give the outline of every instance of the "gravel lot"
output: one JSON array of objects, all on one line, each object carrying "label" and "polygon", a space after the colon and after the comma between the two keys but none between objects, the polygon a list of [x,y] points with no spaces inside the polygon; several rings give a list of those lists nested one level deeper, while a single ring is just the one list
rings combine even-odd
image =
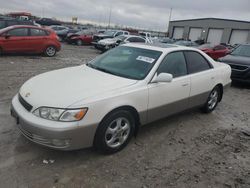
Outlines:
[{"label": "gravel lot", "polygon": [[62,50],[56,57],[52,58],[37,56],[0,56],[0,187],[85,187],[136,187],[143,188],[160,187],[215,188],[219,187],[232,188],[250,188],[250,134],[250,90],[250,86],[237,85],[230,88],[225,94],[223,100],[212,114],[202,114],[198,109],[187,112],[144,126],[137,137],[122,151],[113,155],[102,155],[91,149],[86,149],[68,152],[57,151],[45,148],[32,143],[26,139],[19,133],[14,120],[9,114],[9,108],[12,97],[17,93],[20,86],[29,78],[40,73],[55,69],[82,64],[100,54],[92,46],[85,46],[81,47],[64,45]]}]

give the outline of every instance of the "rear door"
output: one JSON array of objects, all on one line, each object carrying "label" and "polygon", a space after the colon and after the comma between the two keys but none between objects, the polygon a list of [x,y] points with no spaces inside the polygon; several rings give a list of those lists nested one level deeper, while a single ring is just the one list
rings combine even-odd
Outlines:
[{"label": "rear door", "polygon": [[48,40],[48,36],[49,37],[47,32],[41,29],[34,28],[30,28],[30,35],[28,40],[31,50],[31,52],[42,52],[45,48],[46,44],[46,40]]},{"label": "rear door", "polygon": [[189,103],[189,107],[199,106],[200,105],[205,104],[209,94],[212,90],[215,85],[215,80],[216,80],[213,67],[203,55],[198,52],[194,51],[186,51],[184,52],[187,63],[188,70],[190,77],[191,86]]},{"label": "rear door", "polygon": [[172,82],[166,83],[149,83],[148,88],[149,92],[148,115],[148,122],[151,122],[163,118],[167,116],[184,110],[188,108],[188,100],[190,93],[190,77],[188,74],[187,67],[184,55],[182,51],[177,52],[173,52],[167,55],[162,62],[159,67],[156,73],[158,75],[161,73],[169,73],[173,75],[173,79]]},{"label": "rear door", "polygon": [[6,35],[7,33],[8,37],[4,37],[2,41],[3,45],[2,47],[5,52],[25,52],[30,50],[30,48],[27,40],[28,38],[28,28],[15,28],[10,30],[5,33]]}]

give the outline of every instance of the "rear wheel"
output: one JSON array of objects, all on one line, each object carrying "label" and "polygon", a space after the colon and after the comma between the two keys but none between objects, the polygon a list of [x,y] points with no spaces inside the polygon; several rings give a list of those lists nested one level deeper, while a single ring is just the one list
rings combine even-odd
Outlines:
[{"label": "rear wheel", "polygon": [[109,154],[117,152],[123,149],[129,142],[131,138],[134,133],[135,125],[135,120],[133,116],[130,112],[124,110],[120,110],[115,112],[114,112],[107,116],[101,123],[98,128],[95,136],[94,145],[95,148],[103,153],[105,153]]},{"label": "rear wheel", "polygon": [[82,46],[83,45],[83,41],[79,39],[76,41],[77,46]]},{"label": "rear wheel", "polygon": [[221,92],[218,86],[216,86],[210,93],[206,103],[205,104],[202,108],[202,111],[206,113],[210,113],[211,112],[215,109],[219,102],[221,94]]},{"label": "rear wheel", "polygon": [[56,54],[56,48],[53,46],[48,46],[45,50],[45,52],[44,52],[46,56],[51,57],[55,56]]}]

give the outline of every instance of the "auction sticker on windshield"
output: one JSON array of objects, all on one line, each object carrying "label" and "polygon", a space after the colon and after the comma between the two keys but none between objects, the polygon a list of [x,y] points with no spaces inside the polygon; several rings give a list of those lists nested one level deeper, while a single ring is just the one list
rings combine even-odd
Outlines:
[{"label": "auction sticker on windshield", "polygon": [[135,59],[141,61],[143,61],[148,63],[152,63],[156,60],[155,59],[148,57],[143,56],[139,56]]}]

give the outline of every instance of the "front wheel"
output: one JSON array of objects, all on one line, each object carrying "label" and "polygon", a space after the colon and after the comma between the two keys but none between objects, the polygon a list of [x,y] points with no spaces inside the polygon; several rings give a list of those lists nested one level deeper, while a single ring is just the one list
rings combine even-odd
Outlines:
[{"label": "front wheel", "polygon": [[55,56],[56,54],[56,48],[54,46],[50,46],[46,48],[45,52],[44,52],[46,56],[51,57]]},{"label": "front wheel", "polygon": [[216,107],[218,105],[221,94],[220,90],[218,86],[216,86],[210,93],[206,103],[205,104],[202,108],[202,111],[206,113],[209,113],[213,111]]},{"label": "front wheel", "polygon": [[135,120],[133,116],[130,112],[122,110],[121,110],[114,112],[107,116],[101,123],[98,128],[95,136],[94,145],[95,148],[103,153],[109,154],[117,152],[123,149],[129,142],[131,138],[134,133],[135,124]]},{"label": "front wheel", "polygon": [[83,41],[79,39],[76,41],[77,46],[82,46],[83,45]]}]

